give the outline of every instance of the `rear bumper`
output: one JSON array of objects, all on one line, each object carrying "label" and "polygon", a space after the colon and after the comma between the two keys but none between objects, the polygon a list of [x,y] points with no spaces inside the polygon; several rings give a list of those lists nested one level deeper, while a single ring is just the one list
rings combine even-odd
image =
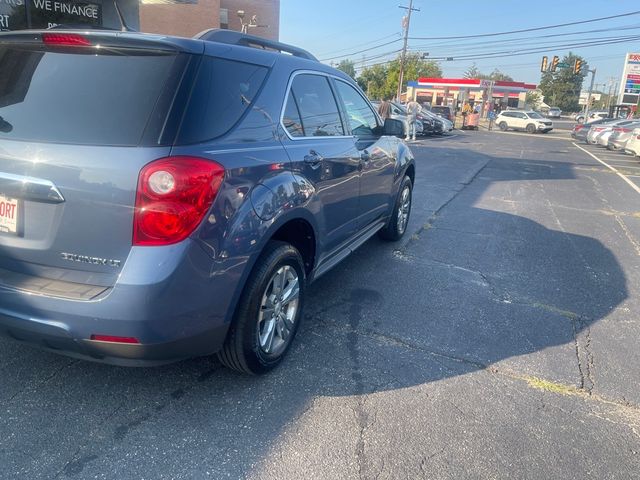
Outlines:
[{"label": "rear bumper", "polygon": [[[155,365],[213,353],[220,349],[224,341],[246,265],[237,258],[216,264],[198,244],[191,240],[167,247],[134,247],[116,283],[106,294],[89,301],[40,295],[0,286],[0,335],[52,351],[84,359],[120,365]],[[91,340],[91,335],[107,335],[136,338],[140,344],[117,343]]]},{"label": "rear bumper", "polygon": [[123,366],[156,366],[210,353],[219,349],[226,335],[227,325],[222,325],[192,337],[178,339],[157,344],[127,344],[97,341],[75,337],[68,325],[58,322],[31,319],[27,323],[23,319],[0,314],[0,335],[48,351],[84,360]]}]

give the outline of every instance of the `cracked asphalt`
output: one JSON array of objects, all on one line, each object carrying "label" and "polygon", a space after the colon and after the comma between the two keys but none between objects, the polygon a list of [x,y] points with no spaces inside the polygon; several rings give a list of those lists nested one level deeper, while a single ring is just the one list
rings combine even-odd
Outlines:
[{"label": "cracked asphalt", "polygon": [[283,366],[265,377],[245,377],[223,369],[212,357],[151,369],[126,369],[71,360],[0,339],[0,479],[189,479],[193,478],[320,479],[640,478],[639,302],[640,268],[640,196],[619,177],[565,139],[462,131],[451,137],[427,139],[415,144],[417,175],[409,233],[400,243],[390,244],[374,239],[310,287],[305,316],[295,344]]}]

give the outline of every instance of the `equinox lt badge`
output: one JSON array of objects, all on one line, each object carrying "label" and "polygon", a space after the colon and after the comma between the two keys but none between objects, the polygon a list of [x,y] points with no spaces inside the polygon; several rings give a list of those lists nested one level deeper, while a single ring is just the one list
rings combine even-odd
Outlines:
[{"label": "equinox lt badge", "polygon": [[121,260],[107,259],[98,257],[94,257],[83,255],[67,253],[62,252],[61,255],[62,259],[75,262],[91,264],[98,265],[102,265],[109,266],[117,268],[121,266]]}]

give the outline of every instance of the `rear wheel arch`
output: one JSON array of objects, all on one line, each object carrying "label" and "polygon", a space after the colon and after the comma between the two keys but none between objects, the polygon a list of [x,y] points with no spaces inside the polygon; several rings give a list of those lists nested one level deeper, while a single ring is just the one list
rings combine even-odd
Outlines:
[{"label": "rear wheel arch", "polygon": [[405,174],[406,175],[411,179],[412,185],[415,185],[415,166],[412,162],[407,168]]},{"label": "rear wheel arch", "polygon": [[287,243],[296,248],[302,257],[307,277],[311,272],[315,266],[317,246],[317,239],[315,230],[309,221],[300,217],[289,219],[277,228],[269,238],[270,241],[279,241]]}]

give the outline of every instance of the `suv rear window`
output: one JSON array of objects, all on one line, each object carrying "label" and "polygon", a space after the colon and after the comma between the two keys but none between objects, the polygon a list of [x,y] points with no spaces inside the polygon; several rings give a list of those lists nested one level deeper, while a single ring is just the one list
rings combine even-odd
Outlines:
[{"label": "suv rear window", "polygon": [[134,146],[140,144],[143,133],[176,59],[176,55],[152,51],[126,50],[113,50],[103,53],[92,50],[61,48],[47,50],[18,45],[0,45],[0,139],[12,139],[29,141],[77,144]]}]

